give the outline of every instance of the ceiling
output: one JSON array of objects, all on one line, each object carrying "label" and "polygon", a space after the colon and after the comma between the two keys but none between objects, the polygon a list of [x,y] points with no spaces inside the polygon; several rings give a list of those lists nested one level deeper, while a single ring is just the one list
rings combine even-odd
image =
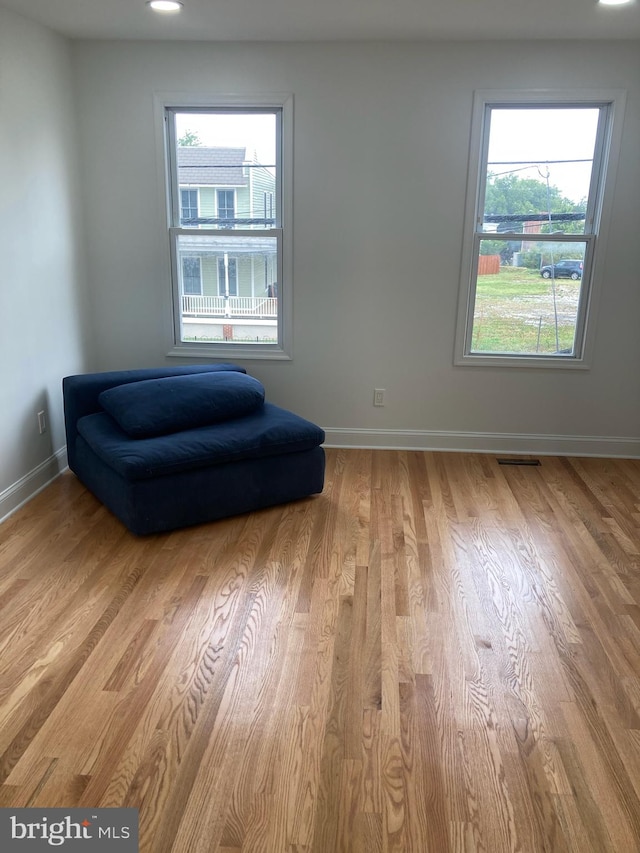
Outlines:
[{"label": "ceiling", "polygon": [[536,4],[523,0],[184,0],[185,8],[179,15],[159,15],[150,11],[143,0],[0,0],[0,4],[72,38],[117,39],[252,41],[390,40],[567,39],[640,39],[640,0],[625,7],[599,7],[594,0],[537,0]]}]

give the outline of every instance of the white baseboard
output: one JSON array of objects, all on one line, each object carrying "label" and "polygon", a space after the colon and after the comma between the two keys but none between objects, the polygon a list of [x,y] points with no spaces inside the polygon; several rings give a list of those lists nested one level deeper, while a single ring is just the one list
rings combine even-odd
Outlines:
[{"label": "white baseboard", "polygon": [[62,473],[67,468],[66,446],[59,450],[15,483],[0,493],[0,524],[41,491]]},{"label": "white baseboard", "polygon": [[327,427],[325,446],[339,448],[387,449],[500,453],[628,458],[640,458],[640,438],[587,436],[453,432],[445,432],[418,430],[345,429]]}]

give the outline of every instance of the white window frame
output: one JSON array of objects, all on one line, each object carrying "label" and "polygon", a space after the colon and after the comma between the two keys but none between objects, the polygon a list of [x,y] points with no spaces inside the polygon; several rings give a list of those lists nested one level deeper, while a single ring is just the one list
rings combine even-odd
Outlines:
[{"label": "white window frame", "polygon": [[[173,93],[157,93],[154,98],[158,144],[163,153],[159,174],[166,212],[165,225],[169,239],[168,259],[170,300],[167,304],[167,355],[172,357],[224,359],[228,360],[259,359],[291,360],[292,356],[292,322],[293,254],[292,247],[293,191],[293,97],[289,93],[243,95],[202,93]],[[176,249],[178,236],[192,234],[194,229],[182,229],[173,224],[179,222],[179,189],[177,167],[173,154],[176,150],[175,126],[168,118],[169,110],[203,112],[225,109],[243,111],[277,110],[280,115],[276,133],[276,165],[279,181],[276,190],[276,210],[278,218],[273,226],[259,231],[235,227],[228,233],[236,238],[245,234],[250,237],[266,236],[275,238],[277,247],[278,311],[277,326],[277,342],[245,345],[222,342],[181,342],[181,305],[179,259]],[[211,233],[218,237],[226,230],[216,227]]]},{"label": "white window frame", "polygon": [[[624,90],[477,90],[474,94],[470,146],[466,209],[454,358],[454,363],[460,365],[550,368],[590,368],[592,359],[596,313],[602,287],[602,265],[615,181],[615,174],[620,146],[625,98]],[[584,234],[563,235],[562,242],[586,243],[586,248],[576,329],[574,353],[567,355],[476,353],[471,351],[479,247],[481,239],[497,239],[495,234],[483,231],[483,212],[489,138],[489,124],[487,117],[491,108],[518,107],[562,107],[572,108],[605,107],[598,130]],[[500,239],[522,240],[522,233],[500,233]]]}]

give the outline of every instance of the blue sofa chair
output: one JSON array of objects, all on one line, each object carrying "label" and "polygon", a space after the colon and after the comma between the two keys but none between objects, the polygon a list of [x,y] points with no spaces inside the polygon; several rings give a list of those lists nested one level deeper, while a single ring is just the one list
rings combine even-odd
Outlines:
[{"label": "blue sofa chair", "polygon": [[62,379],[68,463],[81,482],[132,532],[139,535],[171,530],[295,500],[323,491],[324,480],[324,432],[318,426],[286,410],[266,402],[263,385],[236,364],[221,364],[107,372],[69,376]]}]

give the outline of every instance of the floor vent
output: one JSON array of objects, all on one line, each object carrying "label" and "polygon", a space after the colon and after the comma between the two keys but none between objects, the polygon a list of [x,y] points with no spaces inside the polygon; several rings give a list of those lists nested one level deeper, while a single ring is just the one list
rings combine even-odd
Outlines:
[{"label": "floor vent", "polygon": [[527,466],[537,466],[541,465],[540,460],[538,459],[507,458],[498,458],[497,461],[499,465]]}]

